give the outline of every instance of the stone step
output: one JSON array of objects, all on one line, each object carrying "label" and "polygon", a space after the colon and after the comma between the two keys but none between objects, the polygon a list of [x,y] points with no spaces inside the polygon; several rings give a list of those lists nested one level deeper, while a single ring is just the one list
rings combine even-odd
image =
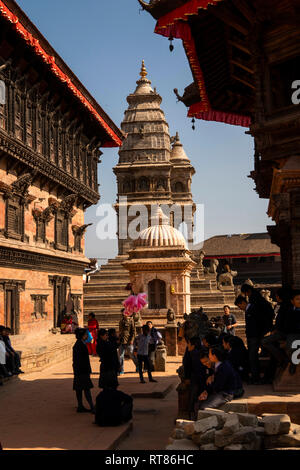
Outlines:
[{"label": "stone step", "polygon": [[104,272],[97,274],[93,275],[89,283],[97,283],[98,280],[110,280],[114,277],[115,277],[120,280],[124,280],[125,283],[127,279],[128,281],[129,279],[129,274],[125,272],[123,273],[115,273],[107,271],[107,272],[104,273]]}]

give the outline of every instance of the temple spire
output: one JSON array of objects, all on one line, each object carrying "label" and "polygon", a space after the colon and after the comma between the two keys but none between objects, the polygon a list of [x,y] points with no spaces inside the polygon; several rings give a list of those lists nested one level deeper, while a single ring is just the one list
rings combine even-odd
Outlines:
[{"label": "temple spire", "polygon": [[140,73],[141,79],[145,79],[146,78],[148,74],[145,66],[144,60],[142,60],[142,64]]}]

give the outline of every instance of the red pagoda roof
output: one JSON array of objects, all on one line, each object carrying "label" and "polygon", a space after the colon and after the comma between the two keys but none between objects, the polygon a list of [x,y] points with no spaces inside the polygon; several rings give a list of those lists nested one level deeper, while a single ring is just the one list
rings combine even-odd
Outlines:
[{"label": "red pagoda roof", "polygon": [[42,59],[61,82],[65,83],[74,96],[85,106],[93,117],[97,120],[101,127],[106,132],[108,139],[102,145],[102,147],[118,147],[122,144],[123,134],[95,100],[84,87],[75,75],[64,62],[39,31],[20,8],[14,0],[0,0],[0,15],[12,24],[17,33],[25,40],[27,44],[31,46],[35,53]]},{"label": "red pagoda roof", "polygon": [[[249,127],[251,123],[250,116],[214,109],[211,105],[208,95],[203,72],[198,57],[195,41],[192,34],[191,27],[188,21],[192,16],[197,16],[199,11],[214,7],[225,0],[190,0],[182,4],[180,3],[178,7],[169,11],[158,19],[155,30],[156,33],[169,38],[178,38],[182,39],[183,43],[195,81],[199,89],[200,97],[200,101],[191,105],[188,111],[188,116],[211,121],[216,121],[245,127]],[[155,8],[159,1],[152,0],[147,8],[145,2],[139,0],[142,6],[151,13],[151,9]],[[170,2],[164,8],[169,10],[168,6]]]}]

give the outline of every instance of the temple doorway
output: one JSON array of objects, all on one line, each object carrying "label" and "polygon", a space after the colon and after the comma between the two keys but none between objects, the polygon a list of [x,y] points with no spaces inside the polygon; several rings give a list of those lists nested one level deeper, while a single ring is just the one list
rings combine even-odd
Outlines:
[{"label": "temple doorway", "polygon": [[166,308],[166,284],[164,281],[157,279],[153,279],[155,280],[150,281],[148,285],[148,289],[149,307],[151,309],[161,309]]}]

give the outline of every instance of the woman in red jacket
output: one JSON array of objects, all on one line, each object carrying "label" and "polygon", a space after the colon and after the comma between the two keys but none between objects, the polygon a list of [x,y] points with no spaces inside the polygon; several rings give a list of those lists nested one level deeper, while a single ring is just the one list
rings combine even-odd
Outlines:
[{"label": "woman in red jacket", "polygon": [[88,329],[93,337],[93,342],[87,344],[88,351],[90,355],[96,356],[97,355],[96,350],[97,342],[97,338],[99,327],[98,321],[96,320],[95,315],[94,313],[90,313],[89,316],[88,325]]}]

